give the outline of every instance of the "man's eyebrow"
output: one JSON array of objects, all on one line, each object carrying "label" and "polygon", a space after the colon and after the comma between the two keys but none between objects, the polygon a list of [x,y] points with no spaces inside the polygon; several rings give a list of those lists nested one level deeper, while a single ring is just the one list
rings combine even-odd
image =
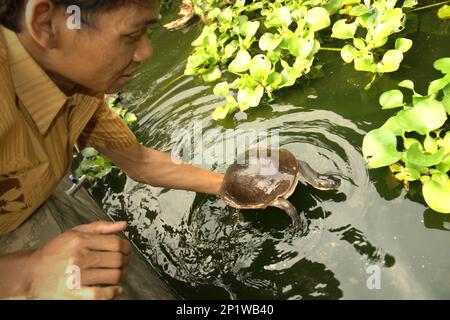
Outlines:
[{"label": "man's eyebrow", "polygon": [[141,22],[135,24],[134,27],[142,27],[151,25],[159,21],[159,17],[154,17],[156,18],[148,19],[147,19]]}]

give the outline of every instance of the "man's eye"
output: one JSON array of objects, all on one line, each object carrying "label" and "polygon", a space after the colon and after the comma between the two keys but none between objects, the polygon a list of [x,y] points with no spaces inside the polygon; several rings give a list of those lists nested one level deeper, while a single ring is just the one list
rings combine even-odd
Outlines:
[{"label": "man's eye", "polygon": [[136,42],[142,37],[145,32],[146,31],[140,31],[129,35],[127,35],[127,39],[131,42]]},{"label": "man's eye", "polygon": [[137,41],[141,38],[142,34],[143,33],[137,33],[139,34],[128,35],[127,38],[131,41]]}]

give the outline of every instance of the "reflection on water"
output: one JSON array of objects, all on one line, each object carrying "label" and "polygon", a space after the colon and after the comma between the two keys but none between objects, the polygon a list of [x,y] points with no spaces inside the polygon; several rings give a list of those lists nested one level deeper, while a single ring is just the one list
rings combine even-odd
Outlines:
[{"label": "reflection on water", "polygon": [[[303,212],[308,220],[308,232],[303,235],[294,232],[289,217],[276,207],[263,210],[238,210],[228,207],[218,198],[184,191],[161,189],[136,183],[122,175],[108,177],[104,189],[96,189],[95,195],[112,218],[128,220],[130,224],[128,231],[130,239],[183,298],[273,298],[277,299],[358,298],[450,298],[449,262],[450,258],[448,247],[450,224],[449,218],[426,209],[420,195],[407,195],[384,169],[368,171],[360,150],[364,134],[385,121],[388,114],[379,112],[378,97],[381,92],[393,88],[398,81],[409,78],[420,83],[434,78],[431,68],[433,60],[450,52],[448,33],[431,34],[418,31],[410,35],[418,45],[407,55],[404,67],[396,74],[380,78],[369,91],[362,90],[369,78],[366,74],[354,72],[351,65],[344,65],[332,52],[318,56],[324,63],[324,77],[300,82],[298,86],[278,92],[275,101],[218,123],[212,121],[210,114],[222,102],[212,94],[212,86],[191,77],[180,77],[190,50],[190,44],[202,28],[197,24],[181,32],[156,32],[153,37],[155,52],[153,60],[145,65],[135,84],[127,88],[127,96],[135,102],[134,111],[141,121],[135,130],[140,141],[149,147],[169,152],[177,145],[171,135],[182,128],[194,136],[194,124],[201,124],[204,141],[194,140],[192,159],[200,157],[201,150],[212,155],[213,162],[198,164],[208,169],[224,172],[227,166],[214,151],[218,144],[236,138],[226,130],[257,130],[279,134],[279,143],[318,172],[336,174],[342,181],[341,188],[332,192],[320,191],[301,182],[289,199],[299,212]],[[376,265],[381,268],[381,289],[372,291],[367,286],[367,266]],[[418,66],[413,71],[408,65]]]}]

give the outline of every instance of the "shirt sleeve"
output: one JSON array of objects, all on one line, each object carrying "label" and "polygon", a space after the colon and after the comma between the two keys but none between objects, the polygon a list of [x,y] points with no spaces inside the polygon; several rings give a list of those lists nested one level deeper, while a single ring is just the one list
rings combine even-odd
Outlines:
[{"label": "shirt sleeve", "polygon": [[137,142],[136,138],[125,122],[113,111],[109,107],[103,99],[101,99],[101,104],[78,138],[77,144],[80,149],[81,150],[87,147],[101,147],[107,149],[122,150],[131,146]]}]

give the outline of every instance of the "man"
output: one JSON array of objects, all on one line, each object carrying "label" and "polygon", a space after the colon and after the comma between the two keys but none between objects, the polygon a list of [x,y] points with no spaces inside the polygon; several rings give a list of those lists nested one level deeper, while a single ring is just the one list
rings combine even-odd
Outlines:
[{"label": "man", "polygon": [[[2,0],[0,6],[0,140],[0,234],[6,234],[16,229],[43,204],[69,168],[74,144],[94,147],[108,157],[134,180],[156,186],[196,191],[217,195],[223,180],[223,175],[184,164],[179,165],[172,162],[169,155],[142,146],[119,117],[109,110],[102,98],[105,93],[114,93],[132,79],[141,62],[151,57],[152,49],[147,36],[147,26],[159,17],[159,3],[155,0]],[[122,293],[120,285],[131,249],[131,245],[114,234],[126,229],[126,223],[97,222],[79,226],[58,236],[39,249],[31,251],[23,251],[0,256],[0,298],[22,296],[34,298],[111,299]],[[81,271],[81,288],[73,291],[66,285],[65,270],[70,265],[77,265]],[[81,29],[69,28],[67,8],[76,4],[81,10]]]}]

